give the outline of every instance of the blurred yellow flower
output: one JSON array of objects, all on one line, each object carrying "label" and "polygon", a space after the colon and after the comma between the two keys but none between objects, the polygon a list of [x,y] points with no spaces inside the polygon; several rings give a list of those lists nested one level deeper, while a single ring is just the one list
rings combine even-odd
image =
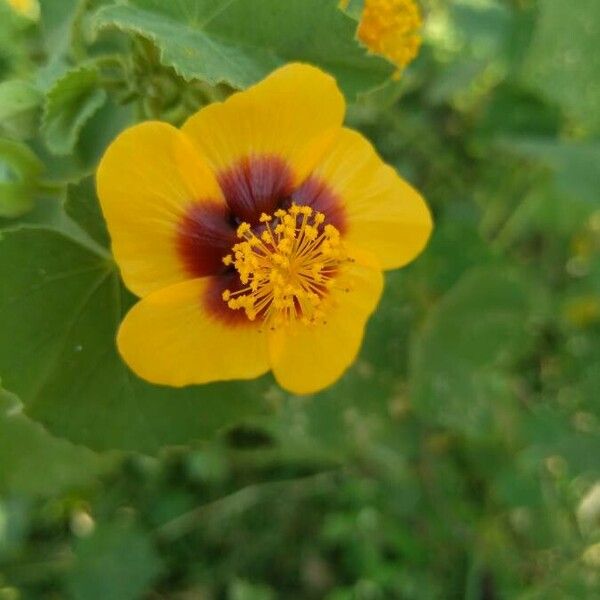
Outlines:
[{"label": "blurred yellow flower", "polygon": [[[358,29],[358,37],[372,52],[382,55],[395,64],[398,70],[396,76],[417,56],[422,40],[420,33],[422,22],[420,11],[414,0],[365,0],[364,7]],[[343,9],[348,6],[348,0],[342,0],[341,5]]]},{"label": "blurred yellow flower", "polygon": [[600,298],[594,295],[586,295],[571,300],[567,304],[564,311],[564,316],[571,325],[581,328],[587,328],[600,320]]},{"label": "blurred yellow flower", "polygon": [[371,144],[358,133],[342,126],[346,103],[333,78],[313,66],[290,63],[251,88],[203,108],[178,129],[163,122],[146,122],[126,130],[108,147],[97,172],[98,193],[112,239],[112,249],[126,285],[142,299],[125,315],[116,340],[124,360],[139,376],[155,383],[177,386],[221,380],[255,378],[271,369],[281,386],[295,393],[314,393],[337,380],[357,356],[366,322],[378,303],[383,288],[383,270],[401,267],[415,258],[426,245],[432,226],[429,210],[420,195],[379,158]]},{"label": "blurred yellow flower", "polygon": [[16,12],[30,19],[35,20],[39,19],[40,8],[37,0],[7,0],[10,7]]}]

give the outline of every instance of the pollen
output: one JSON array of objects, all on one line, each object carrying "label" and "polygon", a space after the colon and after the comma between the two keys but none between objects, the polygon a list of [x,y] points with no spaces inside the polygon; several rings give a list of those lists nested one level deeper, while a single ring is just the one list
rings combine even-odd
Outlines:
[{"label": "pollen", "polygon": [[225,290],[221,297],[231,310],[244,310],[249,320],[262,320],[269,328],[274,329],[299,319],[306,324],[313,324],[324,320],[326,311],[325,302],[330,290],[335,286],[336,276],[343,263],[349,261],[338,231],[332,224],[325,224],[325,216],[309,207],[292,204],[288,210],[279,209],[272,215],[262,214],[259,220],[261,226],[254,231],[249,224],[243,223],[238,227],[237,234],[240,241],[233,246],[231,253],[223,258],[224,265],[233,265],[238,272],[242,287],[237,291]]},{"label": "pollen", "polygon": [[371,51],[387,58],[397,66],[398,70],[395,77],[417,56],[422,40],[419,32],[422,25],[420,10],[414,0],[366,0],[358,30],[358,37]]}]

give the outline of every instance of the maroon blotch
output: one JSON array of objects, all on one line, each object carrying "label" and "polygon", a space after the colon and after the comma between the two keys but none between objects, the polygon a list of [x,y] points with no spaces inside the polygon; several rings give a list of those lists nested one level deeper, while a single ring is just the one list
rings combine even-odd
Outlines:
[{"label": "maroon blotch", "polygon": [[294,202],[299,205],[308,205],[316,211],[323,213],[325,216],[325,223],[334,225],[342,235],[347,230],[347,222],[345,210],[341,200],[325,182],[315,176],[310,176],[301,186],[292,193],[290,203]]},{"label": "maroon blotch", "polygon": [[281,158],[274,156],[251,156],[241,160],[232,167],[218,174],[218,180],[229,207],[239,222],[245,221],[252,225],[257,224],[262,213],[270,214],[276,210],[281,200],[289,196],[292,191],[292,172]]},{"label": "maroon blotch", "polygon": [[223,292],[228,289],[233,293],[246,286],[242,283],[236,270],[231,272],[210,278],[201,301],[206,311],[214,318],[229,326],[239,327],[248,326],[256,324],[249,320],[244,310],[234,310],[229,307],[222,297]]},{"label": "maroon blotch", "polygon": [[231,216],[227,206],[219,202],[213,201],[208,202],[202,201],[190,205],[178,227],[177,238],[178,251],[188,273],[194,277],[200,277],[225,273],[227,269],[222,261],[223,257],[230,252],[237,239],[235,229],[231,222]]}]

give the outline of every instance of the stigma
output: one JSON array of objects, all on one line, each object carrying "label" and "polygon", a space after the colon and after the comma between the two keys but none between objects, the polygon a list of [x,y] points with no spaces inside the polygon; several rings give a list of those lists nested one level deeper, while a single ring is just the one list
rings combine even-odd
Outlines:
[{"label": "stigma", "polygon": [[280,209],[269,215],[262,213],[258,227],[252,228],[246,221],[238,226],[237,235],[240,240],[223,259],[225,265],[234,267],[238,273],[242,286],[234,291],[226,289],[221,297],[230,309],[244,311],[250,321],[260,320],[272,330],[298,320],[305,324],[314,324],[325,320],[329,293],[336,284],[336,277],[343,263],[349,261],[339,232],[333,225],[325,223],[325,216],[309,207],[292,204],[288,210]]}]

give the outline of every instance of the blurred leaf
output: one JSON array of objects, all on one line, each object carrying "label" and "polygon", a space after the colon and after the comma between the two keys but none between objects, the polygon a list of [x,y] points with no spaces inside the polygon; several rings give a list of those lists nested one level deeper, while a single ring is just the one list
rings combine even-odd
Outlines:
[{"label": "blurred leaf", "polygon": [[547,166],[553,171],[558,188],[567,197],[581,200],[594,205],[600,203],[600,142],[575,142],[557,141],[551,138],[506,137],[501,138],[500,143],[505,147],[525,157],[536,160]]},{"label": "blurred leaf", "polygon": [[600,465],[597,458],[600,452],[600,427],[596,425],[587,431],[578,431],[565,413],[550,406],[538,406],[523,421],[524,437],[527,441],[528,445],[525,456],[536,464],[549,457],[558,457],[566,462],[565,466],[573,477],[589,471],[596,478],[600,476]]},{"label": "blurred leaf", "polygon": [[525,59],[523,70],[523,81],[535,87],[562,106],[566,112],[574,117],[591,132],[600,132],[600,38],[600,3],[596,0],[576,0],[568,3],[555,0],[539,0],[539,13],[531,45]]},{"label": "blurred leaf", "polygon": [[28,56],[29,47],[26,32],[31,30],[33,22],[19,14],[10,6],[8,2],[4,1],[0,3],[0,80],[9,79],[20,76],[24,71],[32,66],[30,56]]},{"label": "blurred leaf", "polygon": [[0,138],[0,217],[7,218],[17,217],[27,212],[32,208],[39,181],[39,177],[44,167],[42,163],[29,147],[19,142]]},{"label": "blurred leaf", "polygon": [[505,84],[498,86],[486,107],[479,125],[479,131],[492,136],[500,134],[506,136],[512,133],[516,136],[556,136],[562,121],[561,113],[558,107],[549,105],[538,96],[513,85]]},{"label": "blurred leaf", "polygon": [[[0,164],[8,166],[12,169],[14,177],[21,180],[26,179],[31,180],[37,178],[44,169],[43,163],[39,160],[35,154],[27,145],[11,140],[0,138]],[[5,175],[5,171],[3,168],[0,174]]]},{"label": "blurred leaf", "polygon": [[340,8],[346,12],[350,16],[358,21],[362,14],[365,0],[341,0],[339,3]]},{"label": "blurred leaf", "polygon": [[440,71],[427,89],[427,98],[434,103],[449,103],[464,106],[466,98],[475,99],[487,86],[491,75],[496,77],[500,68],[504,68],[508,58],[508,43],[512,25],[512,12],[502,3],[496,0],[473,1],[469,0],[455,0],[442,5],[447,12],[448,38],[454,41],[450,47],[450,60]]},{"label": "blurred leaf", "polygon": [[500,0],[455,0],[447,5],[453,27],[460,38],[467,46],[467,52],[489,59],[497,59],[508,39],[514,13]]},{"label": "blurred leaf", "polygon": [[7,218],[0,217],[0,240],[2,230],[8,228],[14,228],[18,225],[26,224],[37,225],[42,224],[46,226],[53,227],[62,220],[62,213],[60,205],[55,199],[43,200],[34,201],[33,206],[30,210],[17,217]]},{"label": "blurred leaf", "polygon": [[444,206],[444,212],[436,220],[435,231],[425,251],[411,267],[414,273],[418,274],[424,285],[430,290],[430,294],[438,296],[446,292],[470,267],[481,266],[493,262],[493,254],[478,229],[478,216],[475,211],[464,205],[458,204],[454,205],[450,204]]},{"label": "blurred leaf", "polygon": [[450,64],[440,75],[432,86],[428,89],[428,99],[432,104],[449,103],[455,103],[457,97],[465,94],[465,90],[475,87],[476,81],[483,73],[487,63],[479,58],[465,59]]},{"label": "blurred leaf", "polygon": [[36,132],[37,117],[42,100],[42,96],[34,86],[22,80],[10,80],[0,83],[0,126],[10,135],[22,139],[30,137]]},{"label": "blurred leaf", "polygon": [[513,403],[513,394],[503,370],[526,348],[530,335],[526,329],[531,303],[529,287],[520,277],[503,268],[472,269],[447,293],[430,314],[424,327],[414,339],[411,348],[411,401],[415,409],[425,417],[446,426],[471,435],[489,435],[500,425],[504,410]]},{"label": "blurred leaf", "polygon": [[30,211],[33,206],[33,199],[31,186],[20,182],[0,182],[0,217],[7,218],[13,218],[18,217]]},{"label": "blurred leaf", "polygon": [[42,132],[49,149],[56,154],[63,155],[69,154],[73,149],[83,126],[101,107],[106,102],[106,92],[99,85],[99,75],[96,69],[92,67],[80,67],[68,72],[56,81],[48,93],[45,105],[42,127]]},{"label": "blurred leaf", "polygon": [[0,561],[2,561],[8,556],[18,551],[25,541],[28,530],[28,502],[14,496],[3,499],[0,499]]},{"label": "blurred leaf", "polygon": [[109,524],[100,524],[91,536],[78,541],[74,549],[75,565],[67,577],[67,587],[73,600],[134,600],[144,597],[149,586],[160,574],[163,567],[149,537],[145,532],[131,525]]},{"label": "blurred leaf", "polygon": [[75,487],[89,484],[97,474],[100,464],[99,459],[89,450],[71,445],[67,442],[54,438],[38,424],[32,421],[22,414],[20,404],[15,397],[0,389],[0,493],[42,495],[49,495]]},{"label": "blurred leaf", "polygon": [[367,55],[355,40],[356,22],[337,8],[337,0],[260,0],[251,1],[235,0],[224,3],[220,0],[186,0],[172,3],[159,0],[133,0],[127,5],[103,7],[96,15],[95,28],[115,27],[124,31],[139,34],[154,42],[160,49],[162,63],[172,66],[185,79],[200,79],[213,85],[224,82],[236,88],[244,88],[266,76],[274,68],[291,61],[305,61],[321,67],[335,76],[346,94],[351,97],[358,93],[380,85],[391,76],[392,68],[382,59]]},{"label": "blurred leaf", "polygon": [[235,579],[229,586],[228,597],[231,600],[273,600],[277,597],[275,593],[269,586],[258,584],[254,584],[248,581],[239,579]]},{"label": "blurred leaf", "polygon": [[149,385],[133,375],[118,356],[115,341],[116,330],[125,312],[135,300],[122,286],[114,265],[109,257],[96,254],[58,232],[42,229],[31,228],[4,232],[0,248],[0,330],[11,343],[0,346],[0,372],[8,389],[18,394],[30,416],[42,422],[55,434],[97,449],[116,448],[152,452],[166,444],[182,444],[198,438],[211,438],[218,430],[265,411],[265,381],[223,383],[177,389]]},{"label": "blurred leaf", "polygon": [[64,54],[66,54],[72,39],[72,27],[78,13],[78,8],[84,0],[38,0],[40,5],[41,12],[41,16],[40,20],[43,40],[51,62],[61,59]]}]

